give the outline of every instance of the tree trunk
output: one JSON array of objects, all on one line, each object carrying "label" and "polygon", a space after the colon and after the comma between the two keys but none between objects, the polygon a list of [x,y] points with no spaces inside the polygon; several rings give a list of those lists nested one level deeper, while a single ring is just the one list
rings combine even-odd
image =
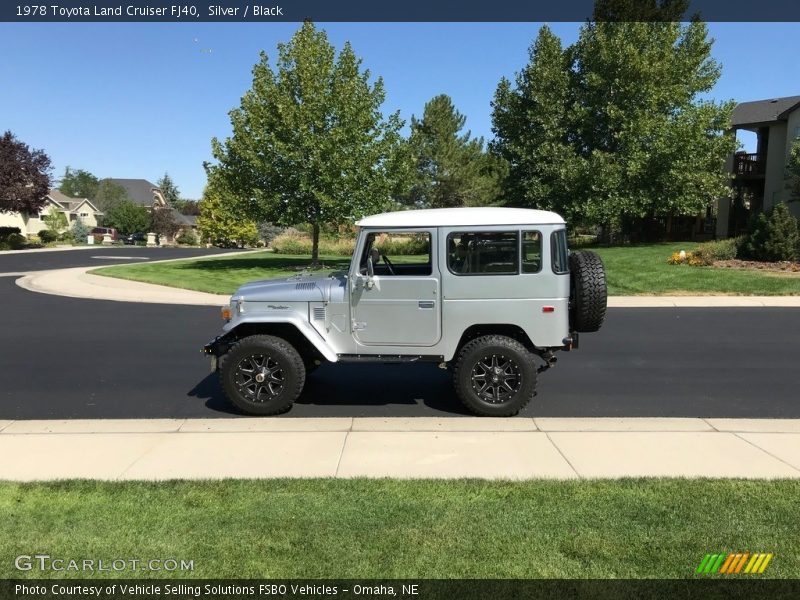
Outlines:
[{"label": "tree trunk", "polygon": [[319,243],[320,227],[318,223],[314,222],[312,225],[312,261],[311,266],[315,267],[319,266]]}]

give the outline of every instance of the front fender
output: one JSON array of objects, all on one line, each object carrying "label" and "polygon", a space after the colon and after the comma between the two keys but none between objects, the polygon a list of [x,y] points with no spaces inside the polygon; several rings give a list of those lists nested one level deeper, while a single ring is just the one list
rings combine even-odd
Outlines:
[{"label": "front fender", "polygon": [[253,328],[263,328],[265,333],[269,334],[269,325],[291,325],[296,328],[303,337],[327,360],[331,362],[338,362],[338,355],[331,348],[326,341],[308,321],[290,313],[281,315],[270,316],[261,314],[257,316],[242,316],[224,327],[225,333],[206,346],[215,348],[212,352],[206,351],[206,353],[220,354],[226,352],[229,345],[238,338],[237,333],[242,327]]}]

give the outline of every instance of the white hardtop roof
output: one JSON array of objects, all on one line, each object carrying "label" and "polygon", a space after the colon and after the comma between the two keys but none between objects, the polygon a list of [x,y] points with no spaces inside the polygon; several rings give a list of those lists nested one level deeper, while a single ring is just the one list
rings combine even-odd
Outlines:
[{"label": "white hardtop roof", "polygon": [[363,227],[424,227],[457,226],[522,225],[565,224],[564,219],[556,213],[548,211],[516,208],[486,207],[466,207],[399,211],[379,214],[366,217],[356,223]]}]

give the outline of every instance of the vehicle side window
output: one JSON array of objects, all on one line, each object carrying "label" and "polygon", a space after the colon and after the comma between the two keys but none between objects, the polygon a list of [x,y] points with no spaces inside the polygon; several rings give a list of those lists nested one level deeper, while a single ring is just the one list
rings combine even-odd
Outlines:
[{"label": "vehicle side window", "polygon": [[536,231],[524,231],[522,235],[522,273],[537,273],[541,271],[542,263],[542,236],[540,232]]},{"label": "vehicle side window", "polygon": [[447,258],[448,270],[457,275],[499,275],[517,274],[519,270],[519,235],[517,231],[507,232],[456,232],[449,235],[447,241]]},{"label": "vehicle side window", "polygon": [[562,229],[556,231],[551,234],[551,243],[552,269],[554,273],[561,274],[569,273],[568,255],[566,230]]},{"label": "vehicle side window", "polygon": [[431,245],[431,235],[427,232],[377,232],[368,234],[359,265],[361,274],[367,274],[367,259],[371,256],[373,260],[373,267],[376,275],[385,276],[423,276],[432,274]]}]

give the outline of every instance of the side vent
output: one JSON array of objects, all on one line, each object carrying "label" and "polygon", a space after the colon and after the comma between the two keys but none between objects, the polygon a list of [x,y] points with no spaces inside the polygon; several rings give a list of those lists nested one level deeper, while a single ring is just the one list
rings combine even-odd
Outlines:
[{"label": "side vent", "polygon": [[314,319],[317,320],[324,321],[326,317],[326,309],[323,305],[319,307],[313,307],[313,313]]},{"label": "side vent", "polygon": [[311,290],[315,289],[317,283],[313,282],[303,282],[301,283],[297,283],[295,289],[298,290]]}]

